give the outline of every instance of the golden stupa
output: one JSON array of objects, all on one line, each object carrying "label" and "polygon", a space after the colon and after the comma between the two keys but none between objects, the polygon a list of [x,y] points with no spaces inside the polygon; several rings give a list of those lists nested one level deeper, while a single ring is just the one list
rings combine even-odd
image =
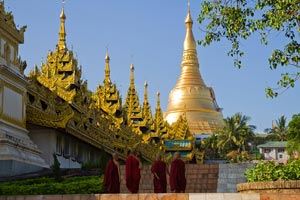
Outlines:
[{"label": "golden stupa", "polygon": [[194,134],[210,134],[223,124],[223,118],[221,110],[217,105],[214,93],[212,88],[206,86],[200,74],[195,40],[192,31],[193,21],[191,17],[190,8],[188,8],[188,13],[185,22],[186,30],[186,34],[183,46],[183,55],[181,65],[181,74],[175,86],[170,92],[167,110],[165,114],[165,118],[170,125],[178,120],[181,115],[185,114],[189,125],[190,131]]}]

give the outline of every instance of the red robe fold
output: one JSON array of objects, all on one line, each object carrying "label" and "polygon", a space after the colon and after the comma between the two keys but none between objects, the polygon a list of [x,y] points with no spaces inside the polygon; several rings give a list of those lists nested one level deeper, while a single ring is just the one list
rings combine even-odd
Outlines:
[{"label": "red robe fold", "polygon": [[154,176],[153,180],[154,188],[154,192],[157,193],[166,193],[167,182],[166,177],[166,167],[167,167],[165,162],[161,161],[155,161],[152,166],[151,168],[151,172],[154,174],[155,172],[159,178],[158,180],[155,175]]},{"label": "red robe fold", "polygon": [[139,164],[140,164],[138,159],[135,157],[131,155],[126,159],[125,171],[126,175],[126,185],[128,189],[131,193],[138,193],[140,180],[141,177],[140,172]]},{"label": "red robe fold", "polygon": [[171,191],[175,191],[177,193],[185,192],[186,186],[185,169],[185,163],[180,159],[176,159],[171,163],[170,178],[170,183]]},{"label": "red robe fold", "polygon": [[105,192],[110,193],[120,193],[120,186],[119,171],[118,166],[114,163],[115,162],[111,159],[108,163],[106,167],[106,168],[104,176],[104,182]]}]

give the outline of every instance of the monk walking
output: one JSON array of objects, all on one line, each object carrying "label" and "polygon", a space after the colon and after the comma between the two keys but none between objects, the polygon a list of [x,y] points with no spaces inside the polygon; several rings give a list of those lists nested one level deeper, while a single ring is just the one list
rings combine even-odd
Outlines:
[{"label": "monk walking", "polygon": [[166,173],[168,173],[166,164],[161,158],[161,154],[158,154],[156,158],[156,162],[155,160],[153,164],[152,163],[151,171],[153,175],[154,193],[166,193],[167,183],[166,177]]},{"label": "monk walking", "polygon": [[174,158],[171,164],[170,177],[170,183],[171,191],[173,192],[180,193],[184,193],[186,188],[185,168],[185,164],[181,159],[179,152],[177,152],[174,154]]},{"label": "monk walking", "polygon": [[140,173],[141,167],[141,163],[138,157],[137,158],[137,154],[134,150],[134,152],[130,152],[126,160],[125,170],[126,176],[126,185],[128,189],[131,193],[138,193],[139,189],[139,185],[141,176]]},{"label": "monk walking", "polygon": [[119,167],[118,156],[115,152],[112,156],[112,158],[108,163],[106,167],[104,178],[104,182],[105,192],[110,193],[120,193],[120,174]]}]

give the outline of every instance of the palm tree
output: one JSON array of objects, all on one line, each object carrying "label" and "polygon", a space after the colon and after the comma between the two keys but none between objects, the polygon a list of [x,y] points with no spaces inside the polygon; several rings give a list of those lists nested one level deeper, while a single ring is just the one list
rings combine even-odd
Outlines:
[{"label": "palm tree", "polygon": [[287,135],[288,129],[286,117],[283,114],[279,119],[275,121],[275,124],[272,124],[272,128],[271,129],[267,129],[266,132],[267,132],[271,135],[268,136],[268,138],[274,138],[276,140],[282,141],[286,141],[287,139]]},{"label": "palm tree", "polygon": [[238,152],[247,150],[246,149],[246,141],[250,138],[254,136],[254,132],[253,132],[256,127],[248,124],[250,117],[246,116],[241,113],[237,113],[231,117],[227,117],[224,121],[224,127],[218,131],[218,143],[217,145],[220,150],[229,152],[227,151],[237,150]]}]

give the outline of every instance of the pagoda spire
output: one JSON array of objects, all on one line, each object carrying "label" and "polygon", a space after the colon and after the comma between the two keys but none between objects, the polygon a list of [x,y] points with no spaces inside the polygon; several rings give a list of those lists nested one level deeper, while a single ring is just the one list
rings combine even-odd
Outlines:
[{"label": "pagoda spire", "polygon": [[145,82],[144,87],[144,98],[142,112],[143,114],[143,118],[148,126],[151,126],[153,123],[153,119],[150,105],[148,99],[148,84],[149,83]]},{"label": "pagoda spire", "polygon": [[132,127],[136,133],[140,134],[142,133],[140,130],[141,122],[143,121],[142,110],[141,106],[140,105],[139,98],[137,92],[135,88],[134,71],[134,66],[132,63],[130,66],[130,82],[125,103],[123,107],[124,110],[126,115],[125,118],[128,125],[132,126]]},{"label": "pagoda spire", "polygon": [[110,74],[110,58],[108,53],[108,49],[106,52],[105,61],[105,75],[104,84],[108,84],[111,83]]},{"label": "pagoda spire", "polygon": [[201,85],[205,86],[205,85],[204,81],[203,81],[199,71],[199,64],[198,60],[196,47],[197,47],[195,39],[193,33],[192,29],[193,27],[193,22],[190,9],[190,4],[188,1],[188,10],[187,15],[185,21],[186,33],[183,45],[183,53],[181,65],[181,74],[177,84],[180,87],[186,85]]},{"label": "pagoda spire", "polygon": [[59,50],[66,50],[67,46],[66,45],[66,35],[65,24],[66,16],[64,11],[64,7],[63,6],[60,16],[60,26],[59,35],[58,44],[57,46]]},{"label": "pagoda spire", "polygon": [[156,133],[156,137],[161,137],[163,135],[167,134],[167,122],[164,120],[163,115],[163,114],[160,103],[160,92],[157,92],[157,99],[155,112],[154,121],[154,128]]}]

